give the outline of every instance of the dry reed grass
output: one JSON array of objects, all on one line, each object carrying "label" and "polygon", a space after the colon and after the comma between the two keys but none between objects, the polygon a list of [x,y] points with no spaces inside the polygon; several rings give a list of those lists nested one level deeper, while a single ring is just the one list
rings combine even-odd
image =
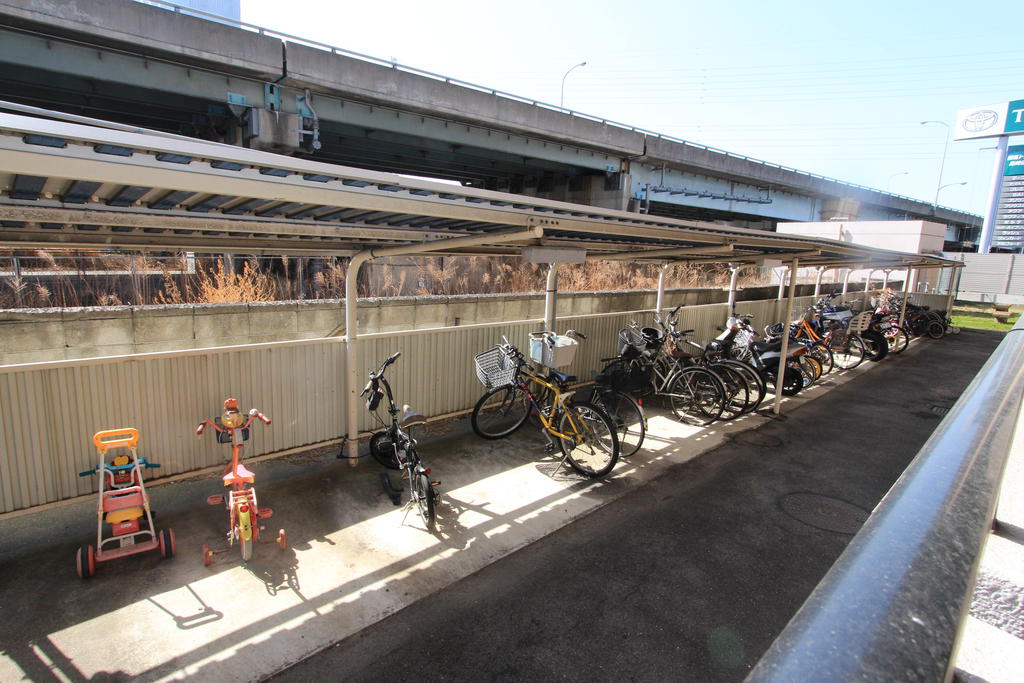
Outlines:
[{"label": "dry reed grass", "polygon": [[[307,298],[328,299],[344,298],[348,259],[280,257],[260,260],[249,258],[236,268],[222,256],[194,255],[195,271],[189,274],[185,255],[157,258],[135,253],[102,254],[81,252],[62,252],[59,261],[50,251],[17,252],[23,273],[18,277],[13,266],[0,280],[0,308],[22,308],[272,301]],[[525,263],[514,257],[456,256],[430,256],[375,263],[361,273],[358,291],[362,297],[451,295],[536,292],[545,290],[547,265]],[[607,261],[559,266],[559,288],[563,292],[656,289],[660,266]],[[728,285],[729,272],[725,264],[670,266],[666,280],[670,287],[720,287]],[[746,270],[740,280],[744,284],[760,284],[754,270]],[[13,264],[13,252],[0,253],[0,265]]]}]

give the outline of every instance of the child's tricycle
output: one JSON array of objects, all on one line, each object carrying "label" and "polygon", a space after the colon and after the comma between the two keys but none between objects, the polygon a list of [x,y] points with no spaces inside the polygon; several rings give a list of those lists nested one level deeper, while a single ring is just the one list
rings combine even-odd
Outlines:
[{"label": "child's tricycle", "polygon": [[[255,489],[248,486],[254,481],[254,474],[241,464],[241,452],[245,441],[249,439],[250,426],[257,417],[269,426],[271,420],[254,408],[246,416],[239,411],[237,399],[230,398],[224,401],[225,412],[213,422],[205,420],[196,428],[196,434],[201,435],[207,425],[216,429],[218,443],[230,443],[232,447],[231,460],[222,478],[224,485],[231,487],[227,496],[220,494],[208,496],[207,503],[213,505],[226,504],[230,516],[227,537],[229,547],[221,550],[211,550],[206,543],[202,548],[204,565],[210,565],[214,554],[227,552],[235,543],[239,544],[243,561],[248,561],[252,556],[254,543],[258,542],[261,529],[260,521],[273,516],[272,508],[258,508]],[[283,550],[286,546],[285,531],[280,529],[275,541]]]},{"label": "child's tricycle", "polygon": [[[138,432],[134,427],[96,432],[93,438],[99,457],[97,468],[78,473],[83,477],[99,473],[99,494],[97,506],[97,540],[95,548],[90,544],[79,548],[76,557],[76,568],[79,577],[88,578],[95,573],[97,563],[133,554],[159,549],[161,557],[170,558],[175,554],[174,530],[166,529],[156,532],[147,494],[143,482],[141,469],[160,467],[137,454]],[[113,449],[127,449],[115,455],[107,463],[107,456]],[[109,529],[109,535],[104,538],[105,524]]]}]

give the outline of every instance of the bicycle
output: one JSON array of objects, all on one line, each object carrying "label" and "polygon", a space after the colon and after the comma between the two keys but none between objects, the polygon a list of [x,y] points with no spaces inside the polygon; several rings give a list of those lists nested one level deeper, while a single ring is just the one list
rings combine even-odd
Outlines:
[{"label": "bicycle", "polygon": [[667,355],[675,361],[680,368],[698,366],[704,367],[717,375],[722,382],[726,393],[726,402],[723,408],[723,420],[729,420],[756,409],[763,400],[766,393],[765,383],[759,376],[754,368],[744,362],[729,358],[718,352],[718,346],[710,344],[703,346],[687,338],[694,330],[677,331],[678,319],[676,313],[682,306],[678,306],[667,315],[667,324],[657,315],[654,321],[668,334]]},{"label": "bicycle", "polygon": [[818,300],[808,308],[807,313],[797,325],[796,336],[823,343],[832,356],[834,365],[846,370],[855,368],[863,361],[867,354],[866,346],[859,336],[848,331],[848,325],[854,314],[847,308],[829,306],[828,302],[837,296],[837,291]]},{"label": "bicycle", "polygon": [[721,418],[726,405],[727,391],[721,379],[708,368],[697,366],[683,366],[663,352],[665,336],[660,329],[639,326],[635,321],[619,332],[620,356],[602,359],[607,364],[601,373],[609,377],[610,385],[619,390],[643,396],[652,394],[667,397],[672,414],[681,422],[705,426]]},{"label": "bicycle", "polygon": [[[231,460],[222,478],[224,485],[230,487],[227,498],[222,494],[210,495],[206,502],[211,505],[225,504],[229,513],[229,522],[227,534],[228,548],[212,551],[206,543],[202,548],[204,565],[209,566],[215,554],[227,552],[238,543],[243,561],[251,560],[254,543],[259,542],[260,533],[265,527],[260,525],[261,520],[268,519],[274,514],[272,508],[259,508],[255,489],[250,486],[254,481],[254,474],[241,463],[241,452],[250,435],[250,427],[257,418],[269,426],[272,420],[254,408],[245,415],[239,411],[237,399],[231,398],[224,401],[224,413],[213,421],[205,420],[199,424],[195,432],[197,436],[202,434],[207,426],[214,427],[219,443],[230,443],[232,447]],[[275,541],[281,549],[285,549],[287,544],[285,530],[279,529]]]},{"label": "bicycle", "polygon": [[[371,453],[378,462],[389,469],[403,470],[402,478],[409,482],[410,496],[405,508],[415,507],[429,532],[436,528],[436,506],[440,497],[437,488],[441,483],[430,479],[431,470],[423,465],[416,449],[417,443],[411,434],[411,429],[426,424],[426,417],[415,412],[407,405],[403,406],[401,420],[394,399],[392,388],[384,373],[401,356],[400,351],[386,359],[376,371],[369,372],[369,381],[359,396],[366,397],[366,408],[383,424],[385,423],[376,414],[382,400],[386,397],[390,423],[371,437],[369,448]],[[394,489],[386,472],[381,474],[386,492],[400,494],[402,489]]]},{"label": "bicycle", "polygon": [[[803,389],[813,385],[825,372],[823,363],[813,355],[818,346],[818,342],[795,336],[793,326],[789,326],[790,344],[803,346],[803,353],[797,356],[797,360],[803,379]],[[766,342],[779,342],[782,337],[783,323],[775,323],[764,328],[764,337]]]},{"label": "bicycle", "polygon": [[585,401],[575,396],[575,392],[565,390],[577,378],[550,368],[548,377],[542,376],[527,363],[523,354],[503,336],[503,343],[477,355],[474,360],[478,377],[488,390],[476,403],[471,414],[471,428],[480,437],[491,440],[507,437],[520,428],[532,414],[538,419],[549,450],[559,447],[563,455],[562,463],[567,463],[578,472],[591,478],[603,476],[612,470],[618,460],[620,448],[615,421],[600,407],[591,401]]}]

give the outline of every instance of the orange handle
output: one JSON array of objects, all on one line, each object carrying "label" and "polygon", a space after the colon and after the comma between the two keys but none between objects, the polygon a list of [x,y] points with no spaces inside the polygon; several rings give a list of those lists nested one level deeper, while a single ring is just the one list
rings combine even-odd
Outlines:
[{"label": "orange handle", "polygon": [[109,449],[113,448],[126,447],[131,448],[136,446],[139,438],[139,433],[137,429],[133,428],[123,428],[119,429],[106,430],[95,433],[93,437],[93,442],[100,454],[106,453]]}]

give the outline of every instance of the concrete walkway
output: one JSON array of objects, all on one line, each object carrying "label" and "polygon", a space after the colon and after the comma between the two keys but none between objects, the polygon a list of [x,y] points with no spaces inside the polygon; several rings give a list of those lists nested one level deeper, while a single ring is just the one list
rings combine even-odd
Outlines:
[{"label": "concrete walkway", "polygon": [[[966,332],[958,338],[914,344],[904,355],[833,378],[784,404],[790,419],[779,422],[759,415],[702,429],[687,428],[658,413],[651,418],[647,446],[603,481],[581,480],[544,455],[539,438],[526,434],[489,443],[461,433],[423,443],[420,454],[443,483],[438,532],[427,534],[416,515],[393,507],[378,485],[379,468],[372,460],[353,470],[328,452],[254,464],[261,504],[275,507],[272,528],[287,528],[290,547],[260,546],[247,566],[233,553],[218,556],[212,568],[202,566],[199,547],[222,537],[223,509],[203,504],[220,483],[211,477],[152,488],[159,527],[174,527],[179,557],[164,562],[154,553],[101,565],[96,578],[83,582],[74,575],[74,549],[95,537],[93,501],[0,521],[0,680],[83,680],[95,678],[250,680],[269,676],[348,638],[342,645],[288,672],[288,677],[430,679],[569,677],[691,677],[735,679],[760,655],[939,421],[934,407],[949,407],[998,341],[995,335]],[[674,654],[693,650],[704,663],[700,670]],[[852,505],[832,506],[814,497],[785,496],[809,492]],[[818,527],[795,519],[818,512]],[[612,625],[613,635],[593,633],[597,624]],[[559,565],[550,549],[567,548]],[[411,647],[412,659],[393,653]]]}]

